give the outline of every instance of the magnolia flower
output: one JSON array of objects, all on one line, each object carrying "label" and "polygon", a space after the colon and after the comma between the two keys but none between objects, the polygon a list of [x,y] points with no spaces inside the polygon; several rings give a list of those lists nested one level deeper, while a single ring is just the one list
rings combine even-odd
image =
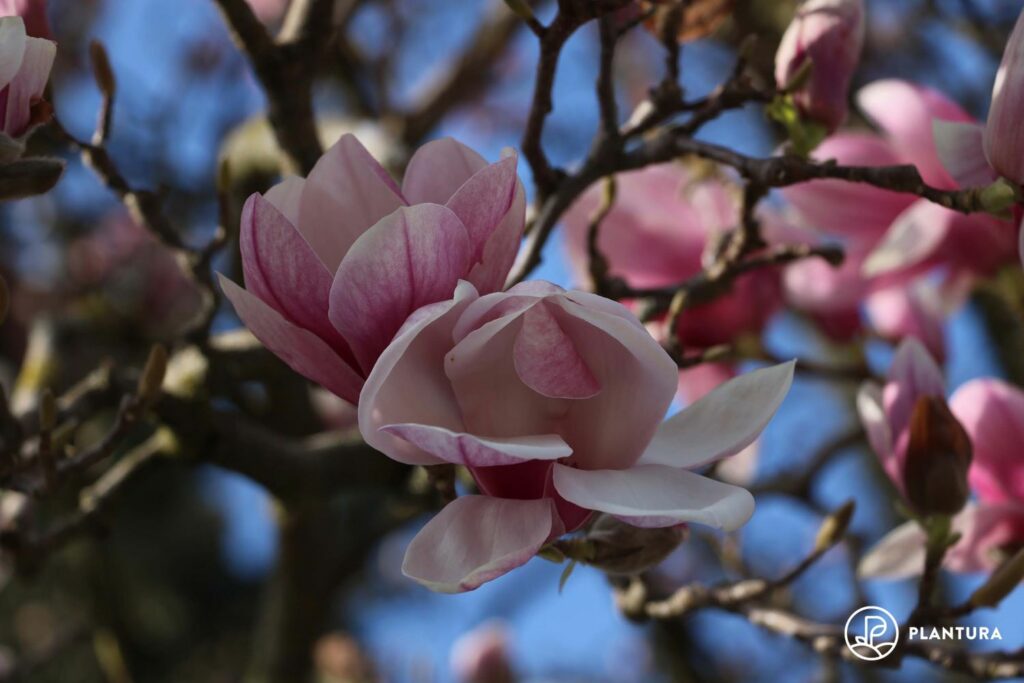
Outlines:
[{"label": "magnolia flower", "polygon": [[386,346],[411,313],[422,306],[448,299],[461,278],[487,293],[501,289],[513,262],[524,225],[525,195],[517,179],[515,155],[490,164],[472,150],[449,138],[427,143],[412,156],[400,188],[353,135],[344,135],[318,162],[307,179],[289,178],[262,195],[252,194],[243,210],[240,241],[247,290],[221,276],[222,288],[242,320],[258,339],[299,373],[355,404],[364,380]]},{"label": "magnolia flower", "polygon": [[660,527],[695,522],[732,530],[746,522],[753,510],[753,498],[746,490],[700,476],[690,469],[738,452],[757,437],[784,398],[792,379],[792,362],[733,379],[665,423],[660,422],[674,397],[677,366],[631,313],[620,304],[589,293],[564,290],[546,282],[526,282],[501,293],[480,296],[471,283],[460,283],[453,299],[416,311],[384,352],[366,382],[359,404],[359,428],[367,443],[397,461],[417,465],[451,463],[468,467],[481,493],[462,496],[449,504],[420,531],[407,550],[402,572],[426,586],[442,592],[468,591],[528,561],[546,542],[579,528],[594,511],[608,513],[638,527]]},{"label": "magnolia flower", "polygon": [[47,0],[0,0],[0,17],[7,16],[19,16],[24,20],[26,32],[29,36],[37,38],[52,39],[53,37],[47,14]]},{"label": "magnolia flower", "polygon": [[809,61],[811,70],[807,82],[794,92],[794,102],[803,116],[824,125],[829,132],[839,127],[846,118],[849,86],[860,57],[864,39],[865,27],[863,0],[807,0],[799,9],[783,36],[776,55],[775,66],[775,79],[780,88],[787,87]]},{"label": "magnolia flower", "polygon": [[32,126],[33,120],[32,108],[42,97],[56,53],[56,45],[52,41],[27,36],[24,19],[17,16],[0,17],[0,132],[9,137],[16,138],[26,134]]},{"label": "magnolia flower", "polygon": [[453,645],[450,656],[451,669],[459,683],[514,683],[517,679],[509,656],[509,635],[505,626],[499,622],[488,622],[462,635]]},{"label": "magnolia flower", "polygon": [[[953,530],[961,534],[961,538],[949,551],[944,566],[956,572],[992,571],[1005,555],[1024,544],[1024,464],[1020,457],[1020,445],[1024,436],[1024,392],[999,380],[979,379],[963,384],[949,400],[950,408],[968,434],[973,445],[974,456],[968,478],[977,499],[953,518]],[[926,537],[916,523],[909,522],[889,533],[865,558],[860,569],[862,575],[895,578],[920,573],[924,560]]]},{"label": "magnolia flower", "polygon": [[[694,179],[683,165],[665,164],[616,175],[616,200],[599,227],[598,248],[608,262],[610,275],[621,278],[633,288],[656,288],[674,285],[698,274],[704,265],[706,254],[713,250],[720,236],[737,224],[738,216],[734,199],[725,183],[714,179]],[[711,302],[690,308],[680,317],[678,335],[685,348],[706,348],[735,341],[741,335],[760,332],[781,304],[778,272],[771,269],[761,269],[738,278],[729,292]],[[594,185],[566,213],[564,219],[569,256],[578,282],[589,278],[587,241],[591,217],[601,202],[602,187]],[[697,398],[733,374],[727,365],[710,364],[697,373],[685,371],[682,385],[689,400]],[[702,381],[710,373],[715,376],[711,382]]]}]

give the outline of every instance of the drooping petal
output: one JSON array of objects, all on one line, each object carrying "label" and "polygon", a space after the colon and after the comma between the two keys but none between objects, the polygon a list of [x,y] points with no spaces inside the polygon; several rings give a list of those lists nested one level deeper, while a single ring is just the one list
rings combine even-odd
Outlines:
[{"label": "drooping petal", "polygon": [[301,194],[298,218],[296,226],[330,272],[335,272],[345,255],[356,240],[379,221],[405,204],[401,192],[389,175],[353,135],[345,134],[321,156],[305,181]]},{"label": "drooping petal", "polygon": [[56,54],[56,44],[48,40],[30,37],[26,39],[24,53],[18,72],[10,82],[7,95],[6,112],[3,130],[14,137],[25,133],[31,122],[31,103],[43,95]]},{"label": "drooping petal", "polygon": [[788,393],[794,375],[795,361],[785,363],[747,373],[728,381],[662,424],[639,462],[677,467],[696,467],[738,452],[753,442],[768,424]]},{"label": "drooping petal", "polygon": [[456,432],[438,426],[405,423],[385,425],[382,430],[407,441],[446,462],[471,467],[490,467],[516,464],[533,460],[555,460],[570,456],[573,450],[557,435],[541,435],[501,438],[480,437],[469,434]]},{"label": "drooping petal", "polygon": [[954,102],[937,91],[926,87],[895,79],[887,79],[872,83],[859,91],[857,97],[858,105],[875,123],[885,131],[894,147],[898,149],[904,161],[915,165],[927,183],[945,189],[953,189],[955,184],[941,162],[933,135],[932,124],[933,119],[957,122],[971,122],[971,117]]},{"label": "drooping petal", "polygon": [[747,490],[707,478],[688,470],[661,465],[639,465],[626,470],[581,470],[555,463],[553,474],[554,486],[565,499],[582,507],[614,515],[635,526],[648,527],[662,527],[687,522],[692,522],[732,531],[745,524],[753,513],[754,499]]},{"label": "drooping petal", "polygon": [[13,80],[21,66],[26,44],[26,33],[23,19],[18,16],[7,16],[0,18],[0,88],[4,87]]},{"label": "drooping petal", "polygon": [[406,576],[435,591],[449,593],[469,591],[514,569],[530,560],[550,537],[553,523],[553,505],[549,499],[514,500],[472,495],[460,497],[450,503],[426,524],[409,545],[401,570]]},{"label": "drooping petal", "polygon": [[411,423],[439,426],[458,433],[466,431],[449,381],[445,374],[445,354],[452,348],[451,333],[456,321],[467,305],[478,297],[470,283],[460,282],[453,299],[427,306],[417,311],[381,355],[367,380],[360,398],[358,414],[360,431],[367,443],[391,458],[403,463],[421,465],[438,464],[444,461],[407,441],[381,430],[385,425]]},{"label": "drooping petal", "polygon": [[270,202],[258,194],[252,194],[243,208],[240,231],[240,248],[247,289],[294,323],[313,332],[344,355],[349,355],[347,344],[328,319],[329,297],[332,281],[332,277],[297,230]]},{"label": "drooping petal", "polygon": [[440,205],[422,204],[400,209],[376,224],[353,244],[337,271],[330,293],[330,320],[349,343],[364,371],[369,372],[380,354],[411,313],[422,306],[450,298],[458,282],[469,269],[471,248],[466,230],[454,213]]},{"label": "drooping petal", "polygon": [[939,120],[933,120],[933,133],[939,159],[957,185],[962,188],[983,187],[995,181],[998,175],[990,165],[984,151],[984,128],[977,123],[954,122]]},{"label": "drooping petal", "polygon": [[523,315],[523,323],[516,337],[513,349],[514,366],[519,377],[525,384],[538,393],[549,398],[584,399],[596,395],[602,387],[575,347],[573,342],[562,330],[557,321],[543,302],[529,308]]},{"label": "drooping petal", "polygon": [[402,193],[410,204],[425,203],[446,204],[463,185],[478,172],[487,166],[486,160],[473,150],[451,138],[447,137],[429,142],[417,149],[408,163],[403,180]]},{"label": "drooping petal", "polygon": [[260,299],[226,278],[220,276],[221,287],[243,322],[263,344],[299,374],[319,384],[351,403],[358,402],[363,378],[318,336],[288,321],[275,310]]},{"label": "drooping petal", "polygon": [[948,235],[957,213],[926,200],[919,200],[896,218],[881,242],[864,262],[863,269],[865,276],[872,277],[909,269],[922,264],[937,251]]}]

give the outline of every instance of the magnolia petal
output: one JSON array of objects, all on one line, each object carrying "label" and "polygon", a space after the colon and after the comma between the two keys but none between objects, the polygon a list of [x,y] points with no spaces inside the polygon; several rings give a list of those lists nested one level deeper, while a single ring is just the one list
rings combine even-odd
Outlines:
[{"label": "magnolia petal", "polygon": [[466,230],[454,213],[441,205],[421,204],[399,209],[376,224],[353,244],[337,271],[330,293],[330,320],[349,343],[361,367],[368,373],[381,353],[411,313],[422,306],[450,298],[459,280],[469,269],[471,248]]},{"label": "magnolia petal", "polygon": [[943,165],[960,188],[966,188],[987,186],[996,180],[998,176],[994,169],[990,166],[985,155],[983,142],[984,132],[983,126],[973,123],[955,122],[936,120],[933,123],[933,132],[938,155]]},{"label": "magnolia petal", "polygon": [[398,186],[355,136],[346,133],[319,159],[306,180],[301,193],[297,227],[330,272],[335,272],[343,258],[357,239],[383,218],[405,204]]},{"label": "magnolia petal", "polygon": [[988,160],[998,173],[1019,185],[1024,184],[1024,132],[1020,124],[1020,113],[1024,107],[1024,86],[1022,70],[1024,63],[1024,13],[1018,19],[1009,38],[995,79],[984,136],[984,147]]},{"label": "magnolia petal", "polygon": [[1024,470],[1021,466],[1020,448],[1024,440],[1024,392],[1000,379],[982,378],[969,381],[958,388],[949,401],[949,407],[969,435],[973,448],[973,458],[970,471],[970,484],[979,499],[989,503],[1019,501],[1024,503]]},{"label": "magnolia petal", "polygon": [[907,337],[898,348],[888,374],[888,381],[883,390],[883,402],[892,434],[900,434],[909,423],[914,406],[918,399],[923,396],[943,397],[945,393],[945,383],[942,371],[921,343],[913,337]]},{"label": "magnolia petal", "polygon": [[351,403],[358,402],[363,379],[325,342],[313,333],[289,322],[275,310],[260,299],[223,276],[219,276],[222,289],[246,327],[270,350],[298,373],[322,386]]},{"label": "magnolia petal", "polygon": [[56,44],[50,40],[28,37],[25,42],[25,49],[18,72],[8,86],[5,120],[3,130],[14,136],[22,135],[26,132],[31,122],[31,106],[34,100],[41,98],[44,92],[56,54]]},{"label": "magnolia petal", "polygon": [[450,503],[428,522],[408,546],[402,568],[404,575],[434,591],[449,593],[469,591],[524,564],[537,553],[552,533],[554,509],[550,499],[514,500],[472,495],[460,497]]},{"label": "magnolia petal", "polygon": [[294,226],[298,226],[301,198],[305,183],[305,179],[297,176],[289,176],[269,189],[263,196],[271,204]]},{"label": "magnolia petal", "polygon": [[612,514],[635,526],[646,527],[663,527],[685,522],[699,523],[729,531],[737,529],[748,521],[754,510],[754,497],[745,489],[713,480],[688,470],[662,465],[643,465],[624,470],[581,470],[555,463],[553,470],[553,480],[556,490],[567,500],[584,508]]},{"label": "magnolia petal", "polygon": [[23,19],[19,16],[8,16],[0,18],[0,89],[12,81],[20,69],[24,53],[27,38]]},{"label": "magnolia petal", "polygon": [[567,336],[546,306],[542,303],[529,308],[523,315],[523,324],[516,337],[513,349],[514,365],[519,378],[528,386],[539,394],[551,398],[584,399],[595,395],[602,389],[600,384],[576,349],[572,340]]},{"label": "magnolia petal", "polygon": [[469,274],[468,279],[477,284],[481,291],[500,291],[505,285],[511,269],[516,259],[525,226],[526,208],[526,194],[521,182],[517,181],[512,204],[486,242],[479,262],[475,264]]},{"label": "magnolia petal", "polygon": [[359,401],[358,416],[360,431],[367,443],[394,460],[413,465],[441,464],[445,461],[409,442],[380,429],[386,425],[409,423],[427,424],[446,428],[454,432],[465,432],[460,411],[444,369],[445,354],[451,347],[451,330],[459,316],[468,304],[477,298],[477,293],[470,283],[460,282],[452,299],[424,307],[412,316],[381,355],[366,381]]},{"label": "magnolia petal", "polygon": [[866,277],[873,277],[907,269],[921,264],[928,258],[933,255],[948,235],[956,214],[950,210],[926,200],[919,200],[897,217],[880,243],[864,262],[862,271]]},{"label": "magnolia petal", "polygon": [[411,443],[446,462],[471,467],[487,467],[516,464],[532,460],[555,460],[571,456],[572,450],[560,436],[554,434],[503,438],[480,437],[435,426],[408,423],[387,425],[380,429]]},{"label": "magnolia petal", "polygon": [[240,248],[247,289],[296,324],[314,332],[336,349],[347,351],[347,344],[328,319],[329,295],[332,283],[332,277],[297,230],[268,200],[258,194],[252,194],[247,201],[242,212],[240,235]]},{"label": "magnolia petal", "polygon": [[476,173],[460,187],[445,204],[454,213],[459,217],[469,234],[473,249],[473,261],[477,262],[481,260],[486,242],[511,206],[515,195],[517,182],[516,167],[517,160],[514,155],[493,164],[488,165]]},{"label": "magnolia petal", "polygon": [[446,204],[466,182],[488,165],[486,160],[473,150],[451,138],[447,137],[429,142],[417,149],[407,165],[402,186],[402,194],[410,204],[423,203]]},{"label": "magnolia petal", "polygon": [[891,454],[893,445],[891,432],[884,409],[882,397],[882,388],[877,383],[865,382],[858,391],[856,402],[857,411],[867,436],[868,440],[876,454],[885,460]]},{"label": "magnolia petal", "polygon": [[726,382],[662,424],[639,462],[677,467],[696,467],[729,455],[733,455],[754,442],[772,418],[788,393],[794,374],[795,360],[741,375]]},{"label": "magnolia petal", "polygon": [[872,549],[867,552],[858,565],[857,573],[860,578],[900,579],[920,574],[923,570],[925,558],[926,534],[916,522],[911,521],[901,525],[884,536]]}]

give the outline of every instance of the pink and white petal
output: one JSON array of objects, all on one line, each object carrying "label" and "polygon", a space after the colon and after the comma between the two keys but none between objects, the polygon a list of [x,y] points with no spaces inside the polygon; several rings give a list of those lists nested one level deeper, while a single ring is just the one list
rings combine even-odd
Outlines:
[{"label": "pink and white petal", "polygon": [[221,287],[241,320],[264,345],[299,374],[321,385],[347,401],[354,403],[358,402],[363,380],[329,345],[313,333],[291,323],[263,301],[223,276],[219,276]]},{"label": "pink and white petal", "polygon": [[514,366],[519,377],[527,386],[543,396],[550,398],[585,399],[596,395],[601,389],[601,385],[589,368],[546,305],[542,302],[524,311],[523,322],[514,342],[513,353]]},{"label": "pink and white petal", "polygon": [[958,388],[949,401],[949,406],[970,437],[973,448],[973,458],[970,473],[971,488],[981,500],[994,503],[1012,501],[1024,502],[1024,471],[1019,449],[1024,440],[1024,392],[1000,379],[980,378],[968,382]]},{"label": "pink and white petal", "polygon": [[480,261],[474,265],[468,277],[470,281],[476,283],[481,290],[486,292],[499,291],[504,287],[510,271],[517,257],[525,226],[526,206],[526,195],[521,182],[517,181],[515,194],[511,205],[485,244]]},{"label": "pink and white petal", "polygon": [[329,271],[333,273],[356,240],[379,221],[405,204],[398,186],[355,136],[346,133],[319,159],[306,180],[301,195],[297,227]]},{"label": "pink and white petal", "polygon": [[484,167],[458,188],[455,192],[444,204],[457,215],[466,228],[473,246],[472,258],[474,263],[482,260],[485,245],[512,205],[515,197],[518,181],[516,173],[517,160],[515,156],[511,156]]},{"label": "pink and white petal", "polygon": [[933,120],[933,133],[939,159],[957,185],[962,188],[983,187],[989,185],[997,179],[998,175],[990,165],[984,151],[983,139],[984,135],[984,127],[976,123],[954,122],[939,120]]},{"label": "pink and white petal", "polygon": [[915,165],[927,183],[945,189],[953,189],[956,185],[941,163],[932,129],[932,120],[937,119],[956,122],[969,122],[973,119],[954,102],[935,90],[897,79],[888,79],[875,82],[861,89],[857,96],[858,105],[887,135],[904,160]]},{"label": "pink and white petal", "polygon": [[542,460],[556,460],[570,456],[573,451],[560,436],[552,434],[502,438],[480,437],[431,425],[406,423],[385,425],[381,430],[405,440],[446,462],[469,467],[489,467],[518,464],[527,461]]},{"label": "pink and white petal", "polygon": [[4,87],[14,79],[21,66],[27,40],[24,20],[19,16],[9,16],[0,18],[0,88]]},{"label": "pink and white petal", "polygon": [[449,299],[459,281],[469,269],[471,248],[466,230],[454,213],[442,206],[433,203],[401,208],[380,221],[355,242],[337,270],[330,293],[330,320],[349,343],[361,367],[368,373],[381,353],[412,312],[425,305]]},{"label": "pink and white petal", "polygon": [[28,37],[25,43],[25,50],[18,72],[10,83],[7,95],[6,114],[3,129],[14,137],[25,133],[31,121],[31,103],[43,95],[56,56],[56,44],[50,40]]},{"label": "pink and white petal", "polygon": [[943,397],[945,393],[945,383],[942,371],[919,341],[912,337],[908,337],[899,345],[888,374],[888,380],[883,390],[883,403],[890,427],[894,436],[903,431],[909,423],[912,411],[918,399],[923,396]]},{"label": "pink and white petal", "polygon": [[252,194],[243,207],[240,231],[240,248],[247,289],[294,323],[313,332],[344,355],[349,355],[347,344],[328,319],[329,299],[332,277],[300,234],[278,209],[260,194]]},{"label": "pink and white petal", "polygon": [[945,344],[943,324],[945,313],[938,289],[932,281],[919,279],[911,283],[878,289],[867,296],[864,305],[872,326],[881,337],[897,341],[908,336],[917,337],[935,358],[941,360],[945,358]]},{"label": "pink and white petal", "polygon": [[674,416],[662,423],[638,463],[690,468],[697,467],[736,453],[754,442],[770,421],[787,395],[793,380],[795,360],[744,374],[729,380]]},{"label": "pink and white petal", "polygon": [[580,470],[555,463],[553,471],[554,486],[561,496],[581,507],[613,515],[635,526],[646,527],[664,527],[686,522],[698,523],[729,531],[737,529],[748,521],[754,510],[754,497],[745,489],[713,480],[688,470],[662,465],[643,465],[624,470]]},{"label": "pink and white petal", "polygon": [[917,522],[910,521],[903,524],[888,533],[866,553],[858,565],[857,576],[863,579],[901,579],[922,574],[925,558],[926,535]]},{"label": "pink and white petal", "polygon": [[465,183],[478,172],[488,165],[485,159],[473,150],[449,137],[429,142],[417,149],[407,165],[402,187],[402,194],[410,204],[425,203],[446,204]]},{"label": "pink and white petal", "polygon": [[866,277],[873,277],[908,270],[923,263],[937,251],[949,234],[957,213],[926,200],[918,200],[896,218],[880,243],[863,263],[863,272]]},{"label": "pink and white petal", "polygon": [[453,335],[453,342],[459,343],[471,332],[494,320],[522,311],[534,305],[546,295],[564,292],[562,288],[543,281],[527,281],[504,292],[496,292],[484,295],[470,305],[466,310],[456,326]]},{"label": "pink and white petal", "polygon": [[865,382],[858,391],[856,402],[857,411],[869,442],[875,452],[882,460],[885,465],[892,453],[893,443],[893,436],[885,412],[882,397],[882,387],[875,382]]},{"label": "pink and white petal", "polygon": [[366,381],[358,404],[358,415],[360,431],[367,443],[391,458],[400,462],[417,465],[440,464],[444,461],[406,441],[380,429],[386,425],[409,423],[434,425],[456,432],[465,431],[461,415],[445,370],[445,355],[451,348],[451,330],[466,306],[477,298],[476,290],[468,283],[460,282],[452,300],[437,303],[420,309],[400,331],[381,355]]},{"label": "pink and white petal", "polygon": [[274,206],[294,227],[298,225],[302,194],[306,179],[296,176],[289,176],[272,187],[264,194],[264,198]]},{"label": "pink and white petal", "polygon": [[401,570],[407,577],[437,592],[455,593],[473,590],[486,583],[529,561],[547,541],[552,533],[555,512],[551,500],[543,498],[532,500],[515,500],[474,495],[460,497],[450,503],[426,524],[409,545]]}]

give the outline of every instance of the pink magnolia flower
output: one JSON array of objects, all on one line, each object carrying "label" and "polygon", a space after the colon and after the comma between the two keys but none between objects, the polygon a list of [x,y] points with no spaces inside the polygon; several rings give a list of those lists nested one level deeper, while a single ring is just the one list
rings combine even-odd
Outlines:
[{"label": "pink magnolia flower", "polygon": [[[968,480],[978,499],[953,518],[953,527],[963,538],[950,550],[945,567],[958,572],[990,571],[999,564],[1001,552],[1012,551],[1024,544],[1024,462],[1020,457],[1020,444],[1024,436],[1024,392],[999,380],[985,378],[967,382],[954,393],[949,402],[951,409],[971,438],[974,454]],[[865,575],[895,578],[920,573],[924,558],[925,536],[916,524],[912,522],[899,527],[884,538],[865,559],[860,571]]]},{"label": "pink magnolia flower", "polygon": [[11,137],[20,137],[31,129],[33,122],[33,107],[42,97],[56,53],[56,45],[52,41],[27,36],[24,21],[20,16],[0,17],[0,132]]},{"label": "pink magnolia flower", "polygon": [[407,549],[402,572],[436,591],[468,591],[526,562],[548,541],[580,527],[594,511],[611,514],[637,527],[664,527],[692,521],[733,530],[747,521],[754,507],[747,490],[702,477],[689,469],[740,451],[757,437],[784,398],[792,379],[792,362],[758,371],[728,382],[665,423],[661,422],[676,389],[677,366],[631,313],[620,304],[589,293],[565,290],[546,282],[526,282],[504,292],[481,296],[469,282],[460,284],[453,299],[417,310],[385,350],[366,382],[359,404],[359,428],[367,443],[397,461],[419,465],[451,463],[468,467],[481,493],[459,497],[426,524]]},{"label": "pink magnolia flower", "polygon": [[7,16],[20,16],[24,20],[26,32],[29,36],[52,40],[53,36],[47,14],[47,0],[0,0],[0,17]]},{"label": "pink magnolia flower", "polygon": [[[703,266],[706,253],[714,247],[717,238],[738,223],[736,203],[727,186],[718,180],[694,180],[683,165],[665,164],[616,175],[616,202],[599,227],[598,247],[608,262],[611,275],[622,279],[633,288],[656,288],[674,285],[698,274]],[[680,319],[679,336],[685,347],[701,349],[734,341],[743,334],[760,332],[781,304],[779,276],[775,270],[762,269],[740,277],[731,292],[708,303],[688,309]],[[601,202],[602,189],[596,185],[586,192],[566,213],[564,219],[569,256],[578,282],[588,279],[587,239],[591,217]],[[710,388],[704,380],[710,370],[684,374],[684,391],[691,400],[704,394]],[[729,366],[714,364],[717,368],[716,377],[725,379],[732,375]]]},{"label": "pink magnolia flower", "polygon": [[847,100],[850,83],[859,61],[864,39],[865,25],[863,0],[806,0],[800,7],[783,36],[776,55],[775,76],[778,87],[785,87],[811,61],[811,71],[807,83],[794,93],[794,100],[802,115],[823,125],[831,132],[841,125],[847,116]]},{"label": "pink magnolia flower", "polygon": [[459,280],[464,278],[485,293],[501,289],[514,259],[524,225],[525,195],[517,179],[515,155],[490,164],[469,148],[449,138],[425,144],[411,158],[401,188],[352,135],[346,134],[324,154],[306,179],[289,178],[262,195],[252,194],[243,210],[240,241],[247,290],[221,276],[221,285],[242,321],[265,345],[298,372],[354,404],[375,361],[411,313],[422,306],[450,298]]},{"label": "pink magnolia flower", "polygon": [[460,683],[514,683],[517,679],[510,660],[509,649],[509,635],[505,626],[499,622],[485,623],[461,636],[453,646],[450,659],[452,671]]}]

